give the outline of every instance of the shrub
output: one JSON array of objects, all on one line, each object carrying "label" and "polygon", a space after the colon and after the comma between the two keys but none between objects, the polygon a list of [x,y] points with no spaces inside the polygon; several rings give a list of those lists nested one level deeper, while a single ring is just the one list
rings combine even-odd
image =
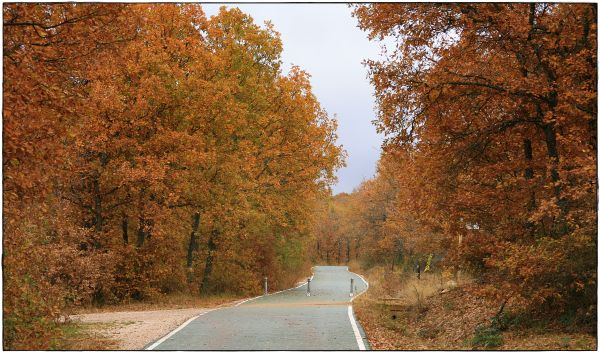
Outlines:
[{"label": "shrub", "polygon": [[475,330],[475,334],[471,341],[473,348],[480,348],[487,349],[499,347],[503,344],[503,339],[501,334],[497,328],[484,326],[480,326]]}]

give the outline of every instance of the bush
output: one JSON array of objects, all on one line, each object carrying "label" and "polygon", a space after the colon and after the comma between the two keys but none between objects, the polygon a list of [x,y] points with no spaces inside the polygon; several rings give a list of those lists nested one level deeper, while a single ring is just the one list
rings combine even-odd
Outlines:
[{"label": "bush", "polygon": [[513,314],[509,313],[501,313],[498,315],[494,316],[491,320],[491,327],[492,327],[500,331],[504,331],[510,327],[516,320],[517,316]]},{"label": "bush", "polygon": [[497,328],[491,327],[481,326],[476,329],[475,334],[471,341],[471,345],[475,348],[480,348],[487,349],[499,347],[503,344],[503,339],[501,334]]}]

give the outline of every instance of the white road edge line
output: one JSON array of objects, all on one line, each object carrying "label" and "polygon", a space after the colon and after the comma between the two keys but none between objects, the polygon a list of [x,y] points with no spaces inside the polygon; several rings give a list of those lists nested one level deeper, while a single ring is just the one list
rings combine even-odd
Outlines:
[{"label": "white road edge line", "polygon": [[366,289],[354,296],[350,300],[350,304],[348,307],[348,314],[350,321],[359,349],[360,350],[366,350],[363,340],[362,336],[359,330],[355,319],[353,313],[352,305],[352,301],[367,291],[369,287],[369,283],[364,279],[364,277],[359,274],[352,272],[347,269],[351,273],[357,275],[366,285]]},{"label": "white road edge line", "polygon": [[366,350],[362,337],[359,331],[353,314],[352,305],[348,305],[348,315],[358,346],[360,351],[361,350]]},{"label": "white road edge line", "polygon": [[[236,307],[240,305],[249,301],[254,300],[259,298],[276,294],[287,291],[299,288],[307,284],[307,282],[305,282],[293,288],[290,288],[265,295],[261,295],[253,298],[247,299],[241,302],[233,306]],[[311,282],[314,276],[314,271],[310,278]]]},{"label": "white road edge line", "polygon": [[199,317],[217,309],[216,307],[215,309],[211,309],[204,312],[189,319],[174,330],[169,333],[148,347],[143,350],[152,350],[175,334],[186,326],[191,322]]},{"label": "white road edge line", "polygon": [[359,296],[365,293],[369,288],[369,284],[364,278],[364,277],[359,274],[351,272],[352,273],[358,276],[366,285],[366,289],[363,291],[352,297],[351,302]]},{"label": "white road edge line", "polygon": [[[165,336],[143,350],[152,350],[189,324],[190,323],[199,317],[208,313],[209,312],[217,310],[223,308],[215,308],[206,311],[189,319],[177,328],[166,335]],[[273,293],[267,294],[267,296],[283,292],[289,290],[296,289],[307,284],[304,283],[292,288],[287,289]],[[236,307],[246,302],[265,296],[266,295],[263,295],[247,299],[232,306]],[[314,278],[314,270],[310,279]],[[312,266],[311,270],[314,268]]]},{"label": "white road edge line", "polygon": [[350,299],[351,302],[358,297],[366,292],[369,288],[369,284],[364,278],[364,277],[359,274],[349,271],[348,267],[346,266],[348,272],[353,274],[359,277],[366,285],[366,289],[357,294]]},{"label": "white road edge line", "polygon": [[238,303],[233,306],[236,307],[248,301],[256,299],[261,297],[264,295],[260,295],[262,296],[259,296],[243,300],[244,301],[238,302]]}]

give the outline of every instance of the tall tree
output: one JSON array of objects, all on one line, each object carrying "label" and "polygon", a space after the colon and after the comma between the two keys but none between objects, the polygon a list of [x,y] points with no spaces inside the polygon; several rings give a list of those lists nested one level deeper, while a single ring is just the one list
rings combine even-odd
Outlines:
[{"label": "tall tree", "polygon": [[392,36],[398,44],[385,61],[368,63],[379,107],[378,129],[387,134],[387,153],[406,156],[419,168],[403,179],[424,190],[422,201],[414,205],[422,222],[465,241],[453,241],[456,262],[482,272],[499,295],[524,305],[564,308],[583,294],[586,300],[575,305],[589,309],[595,299],[596,228],[595,217],[596,179],[593,171],[596,164],[596,6],[582,4],[374,4],[357,6],[354,12],[371,39]]}]

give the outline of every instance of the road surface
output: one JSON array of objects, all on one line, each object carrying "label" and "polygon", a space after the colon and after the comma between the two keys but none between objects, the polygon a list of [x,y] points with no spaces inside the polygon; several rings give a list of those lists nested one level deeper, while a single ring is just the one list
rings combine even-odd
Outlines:
[{"label": "road surface", "polygon": [[146,347],[155,350],[355,350],[368,348],[368,344],[363,330],[354,318],[350,301],[350,279],[353,278],[357,294],[367,289],[367,284],[358,276],[348,271],[347,266],[315,266],[314,276],[310,284],[311,296],[306,295],[307,284],[289,290],[249,300],[234,307],[218,309],[192,319],[168,335]]}]

